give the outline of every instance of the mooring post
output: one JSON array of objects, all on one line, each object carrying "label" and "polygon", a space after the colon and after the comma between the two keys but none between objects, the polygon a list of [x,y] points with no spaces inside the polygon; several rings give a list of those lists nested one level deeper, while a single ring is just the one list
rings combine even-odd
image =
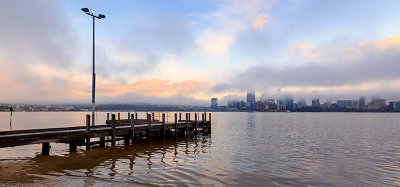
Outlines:
[{"label": "mooring post", "polygon": [[162,114],[162,119],[163,133],[163,137],[165,138],[166,125],[165,122],[165,113]]},{"label": "mooring post", "polygon": [[188,113],[189,122],[191,119],[191,115],[192,114]]},{"label": "mooring post", "polygon": [[207,121],[207,114],[208,113],[204,112],[204,119],[205,117],[204,121]]},{"label": "mooring post", "polygon": [[185,118],[186,116],[186,135],[187,137],[189,132],[188,125],[188,114],[187,112]]},{"label": "mooring post", "polygon": [[195,111],[195,119],[194,123],[195,129],[195,134],[197,134],[197,114]]},{"label": "mooring post", "polygon": [[147,115],[148,123],[148,135],[150,139],[151,137],[151,114],[149,114]]},{"label": "mooring post", "polygon": [[130,120],[130,112],[128,112],[128,120]]},{"label": "mooring post", "polygon": [[107,113],[107,120],[109,120],[109,113]]},{"label": "mooring post", "polygon": [[118,120],[120,120],[120,113],[118,113]]},{"label": "mooring post", "polygon": [[183,120],[181,118],[181,113],[179,113],[179,121]]},{"label": "mooring post", "polygon": [[100,138],[100,142],[99,146],[101,147],[105,147],[105,137],[103,136],[101,137]]},{"label": "mooring post", "polygon": [[202,122],[201,120],[202,131],[204,134],[204,118],[205,114],[203,112],[202,114]]},{"label": "mooring post", "polygon": [[90,150],[90,136],[91,138],[90,131],[90,115],[86,115],[86,150]]},{"label": "mooring post", "polygon": [[115,130],[116,123],[115,118],[115,114],[112,114],[112,122],[111,120],[112,128],[112,146],[115,146],[115,142],[116,128]]},{"label": "mooring post", "polygon": [[175,115],[175,136],[177,139],[177,113],[175,113],[174,117]]},{"label": "mooring post", "polygon": [[155,113],[153,112],[151,113],[152,117],[152,121],[155,121]]},{"label": "mooring post", "polygon": [[135,112],[135,120],[137,120],[138,119],[137,114],[137,112]]},{"label": "mooring post", "polygon": [[209,124],[211,127],[211,111],[209,114]]},{"label": "mooring post", "polygon": [[131,114],[131,136],[132,144],[134,141],[134,137],[135,139],[134,135],[135,137],[134,126],[134,114]]},{"label": "mooring post", "polygon": [[51,147],[49,142],[44,142],[46,143],[42,143],[42,155],[49,155],[50,149]]}]

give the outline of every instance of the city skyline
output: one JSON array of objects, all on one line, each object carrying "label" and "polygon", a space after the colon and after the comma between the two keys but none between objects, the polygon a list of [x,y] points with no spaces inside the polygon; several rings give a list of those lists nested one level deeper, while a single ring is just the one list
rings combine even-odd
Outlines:
[{"label": "city skyline", "polygon": [[1,103],[30,103],[39,104],[76,103],[91,103],[91,21],[80,9],[86,7],[93,12],[105,14],[107,18],[96,23],[96,39],[97,103],[127,103],[141,102],[167,104],[209,105],[209,98],[218,98],[219,104],[227,104],[228,100],[244,98],[248,90],[256,90],[256,101],[262,96],[275,97],[292,95],[309,100],[315,97],[326,99],[353,99],[360,96],[372,97],[377,94],[389,101],[400,100],[400,78],[397,72],[400,56],[400,14],[397,10],[399,1],[293,1],[256,0],[242,1],[170,1],[166,2],[150,1],[50,1],[0,1],[0,63]]}]

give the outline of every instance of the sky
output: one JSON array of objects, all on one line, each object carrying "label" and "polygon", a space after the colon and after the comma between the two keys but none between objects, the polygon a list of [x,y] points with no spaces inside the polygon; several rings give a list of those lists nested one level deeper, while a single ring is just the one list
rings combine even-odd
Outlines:
[{"label": "sky", "polygon": [[400,100],[400,1],[396,0],[252,0],[181,0],[159,1],[145,0],[123,1],[25,0],[0,0],[0,103],[60,104],[65,103],[91,103],[92,49],[92,18],[82,12],[80,8],[87,8],[95,14],[104,14],[107,18],[95,21],[96,30],[96,103],[129,103],[142,102],[160,104],[209,105],[211,97],[218,97],[220,106],[226,104],[228,100],[237,99],[245,100],[246,91],[255,90],[257,99],[262,99],[293,96],[295,100],[318,98],[322,101],[329,99],[357,99],[361,96],[371,97],[378,95],[389,100]]}]

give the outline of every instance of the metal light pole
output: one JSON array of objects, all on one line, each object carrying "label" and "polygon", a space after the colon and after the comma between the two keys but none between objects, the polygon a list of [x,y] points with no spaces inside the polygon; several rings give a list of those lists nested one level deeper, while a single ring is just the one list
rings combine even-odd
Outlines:
[{"label": "metal light pole", "polygon": [[95,18],[99,19],[103,19],[106,17],[102,14],[100,14],[97,16],[90,12],[88,8],[82,8],[81,10],[93,18],[93,65],[92,82],[92,126],[96,125],[95,124],[95,87],[96,80],[95,67]]}]

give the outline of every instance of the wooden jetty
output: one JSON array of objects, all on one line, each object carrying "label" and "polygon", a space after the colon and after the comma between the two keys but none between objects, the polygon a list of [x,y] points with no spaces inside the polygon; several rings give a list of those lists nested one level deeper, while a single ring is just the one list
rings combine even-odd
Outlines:
[{"label": "wooden jetty", "polygon": [[[211,113],[208,113],[209,117],[207,122],[207,113],[195,113],[195,117],[192,121],[189,113],[185,113],[185,119],[182,119],[182,113],[179,113],[179,119],[177,113],[174,114],[174,122],[169,122],[165,121],[166,113],[160,113],[161,120],[157,119],[155,113],[150,114],[146,113],[147,119],[137,119],[137,113],[132,114],[128,113],[128,119],[121,119],[119,112],[117,120],[115,114],[111,114],[111,120],[108,112],[107,117],[106,124],[93,126],[90,123],[90,115],[86,115],[86,126],[81,126],[61,128],[32,129],[28,130],[0,131],[0,148],[26,145],[33,144],[42,144],[42,155],[49,155],[50,149],[50,143],[65,143],[69,144],[70,151],[76,151],[78,146],[86,146],[86,150],[90,150],[93,145],[97,145],[104,148],[106,142],[111,142],[111,146],[115,146],[115,141],[124,140],[124,143],[128,143],[143,139],[149,140],[153,138],[168,138],[182,136],[190,136],[198,133],[211,132]],[[92,141],[95,138],[100,140]]]}]

